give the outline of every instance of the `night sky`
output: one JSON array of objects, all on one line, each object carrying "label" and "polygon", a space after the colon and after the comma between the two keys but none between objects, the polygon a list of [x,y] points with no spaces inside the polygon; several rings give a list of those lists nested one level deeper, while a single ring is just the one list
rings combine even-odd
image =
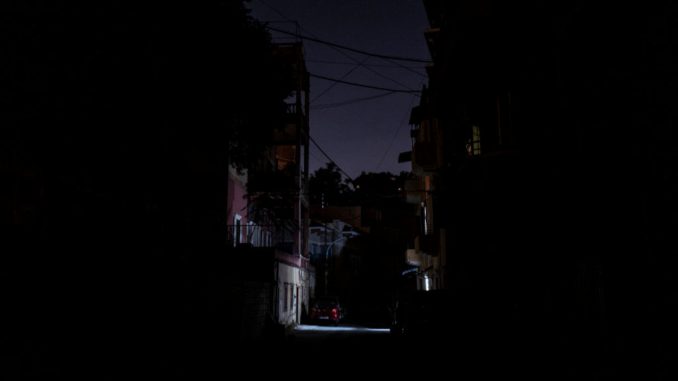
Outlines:
[{"label": "night sky", "polygon": [[[352,103],[353,100],[384,95],[385,91],[342,85],[311,77],[311,135],[345,172],[354,178],[363,171],[370,172],[390,171],[395,173],[410,170],[410,163],[397,163],[398,153],[411,149],[408,121],[411,107],[419,101],[415,94],[396,93],[373,99]],[[430,59],[423,33],[428,24],[421,0],[253,0],[249,3],[253,17],[276,28],[294,31],[295,25],[284,19],[298,21],[302,34],[342,45],[378,54],[426,59]],[[308,71],[313,74],[392,89],[419,90],[426,80],[423,63],[399,61],[395,63],[379,58],[343,51],[311,41],[304,41]],[[312,146],[310,163],[312,172],[328,161],[317,148]],[[281,39],[282,35],[273,32],[274,41]],[[397,66],[398,64],[414,68],[409,70]]]}]

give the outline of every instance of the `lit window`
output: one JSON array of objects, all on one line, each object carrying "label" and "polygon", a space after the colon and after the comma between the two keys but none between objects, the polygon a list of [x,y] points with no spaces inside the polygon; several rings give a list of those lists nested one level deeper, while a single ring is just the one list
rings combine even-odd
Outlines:
[{"label": "lit window", "polygon": [[466,147],[466,152],[468,156],[476,156],[481,154],[480,128],[474,124],[472,127],[472,137],[467,140]]},{"label": "lit window", "polygon": [[473,127],[472,125],[472,153],[475,157],[475,155],[480,155],[481,153],[480,131],[480,129],[478,126],[474,125]]}]

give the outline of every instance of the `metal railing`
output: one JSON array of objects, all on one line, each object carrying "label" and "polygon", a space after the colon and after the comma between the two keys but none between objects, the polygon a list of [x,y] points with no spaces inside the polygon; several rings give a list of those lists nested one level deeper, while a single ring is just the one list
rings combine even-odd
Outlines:
[{"label": "metal railing", "polygon": [[295,103],[286,103],[286,114],[291,115],[303,115],[304,113],[304,108],[298,106],[302,106]]},{"label": "metal railing", "polygon": [[291,228],[279,225],[235,224],[237,225],[228,225],[227,232],[228,242],[235,247],[239,246],[262,247],[285,247],[295,242],[295,236],[296,232]]}]

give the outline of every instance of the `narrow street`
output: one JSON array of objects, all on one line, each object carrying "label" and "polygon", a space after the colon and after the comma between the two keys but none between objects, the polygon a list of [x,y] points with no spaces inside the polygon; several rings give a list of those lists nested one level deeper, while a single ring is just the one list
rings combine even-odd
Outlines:
[{"label": "narrow street", "polygon": [[338,343],[345,344],[354,342],[364,344],[382,344],[392,342],[388,328],[369,328],[352,324],[347,325],[330,326],[320,325],[299,325],[289,334],[288,339],[293,342],[314,345],[318,344],[327,345],[332,345]]},{"label": "narrow street", "polygon": [[678,1],[624,3],[474,0],[239,0],[199,2],[73,1],[9,1],[0,2],[4,38],[0,71],[0,216],[3,250],[0,262],[5,330],[0,341],[0,379],[151,379],[312,378],[425,379],[524,379],[525,373],[537,373],[539,379],[599,379],[678,380],[678,139]]}]

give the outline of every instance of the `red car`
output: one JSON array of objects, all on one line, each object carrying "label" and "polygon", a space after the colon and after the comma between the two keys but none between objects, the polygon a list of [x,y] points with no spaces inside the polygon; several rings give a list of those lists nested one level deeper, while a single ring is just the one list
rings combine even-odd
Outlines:
[{"label": "red car", "polygon": [[343,319],[343,310],[337,298],[333,297],[319,297],[312,305],[309,316],[312,321],[318,323],[328,322],[336,325]]}]

